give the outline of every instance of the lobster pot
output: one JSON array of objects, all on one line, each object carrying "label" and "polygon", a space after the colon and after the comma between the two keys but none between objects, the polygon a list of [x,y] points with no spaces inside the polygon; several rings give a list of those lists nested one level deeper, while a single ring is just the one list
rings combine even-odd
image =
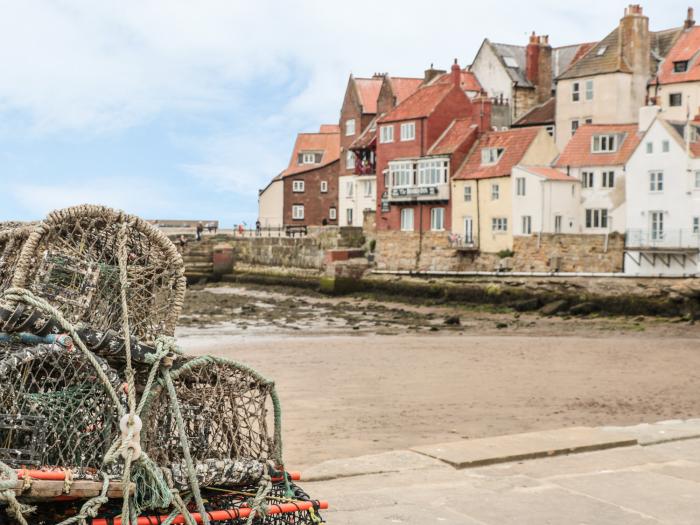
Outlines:
[{"label": "lobster pot", "polygon": [[0,228],[0,292],[8,288],[12,280],[17,262],[24,243],[29,235],[30,231],[30,227],[20,226],[15,227]]},{"label": "lobster pot", "polygon": [[155,393],[144,421],[145,432],[142,436],[147,454],[162,468],[169,470],[176,487],[183,488],[188,485],[187,470],[183,460],[183,447],[173,404],[176,401],[183,418],[187,442],[195,465],[197,478],[201,486],[225,485],[240,486],[256,483],[264,473],[266,461],[274,456],[275,444],[268,431],[268,405],[274,385],[249,370],[234,363],[212,358],[195,358],[171,373],[177,398],[171,400],[166,387]]},{"label": "lobster pot", "polygon": [[[75,478],[91,479],[101,465],[106,452],[119,433],[119,421],[117,407],[107,388],[98,376],[94,367],[82,353],[56,344],[29,345],[13,342],[6,345],[5,352],[0,355],[0,460],[14,468],[49,469],[59,468],[71,470]],[[115,392],[119,391],[120,382],[115,372],[97,357],[100,368],[106,375]]]},{"label": "lobster pot", "polygon": [[[85,326],[97,333],[115,332],[123,336],[124,324],[128,321],[130,336],[148,344],[154,342],[158,335],[172,335],[185,293],[184,265],[175,247],[164,234],[145,221],[116,210],[99,206],[84,205],[52,212],[45,220],[34,228],[25,243],[14,271],[12,285],[29,290],[58,308],[66,319],[75,326]],[[126,275],[122,274],[120,264],[126,267]],[[122,297],[122,290],[125,294],[125,306]]]}]

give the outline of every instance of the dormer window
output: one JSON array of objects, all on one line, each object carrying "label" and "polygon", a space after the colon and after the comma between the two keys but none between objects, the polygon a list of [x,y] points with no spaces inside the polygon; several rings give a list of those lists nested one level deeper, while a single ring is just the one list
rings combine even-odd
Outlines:
[{"label": "dormer window", "polygon": [[508,56],[504,56],[503,59],[507,67],[514,68],[518,68],[518,64],[514,57]]},{"label": "dormer window", "polygon": [[610,134],[606,135],[594,135],[592,139],[591,150],[594,153],[608,153],[617,151],[618,148],[619,136],[614,134]]},{"label": "dormer window", "polygon": [[684,61],[677,61],[673,62],[673,69],[674,73],[678,73],[687,72],[688,68],[688,61],[686,60]]},{"label": "dormer window", "polygon": [[483,148],[481,151],[481,164],[484,165],[496,164],[498,162],[504,151],[504,148]]},{"label": "dormer window", "polygon": [[607,46],[601,46],[597,49],[596,54],[596,56],[602,56],[605,52],[607,50]]},{"label": "dormer window", "polygon": [[307,164],[316,164],[321,162],[322,153],[316,152],[302,152],[298,154],[298,165]]}]

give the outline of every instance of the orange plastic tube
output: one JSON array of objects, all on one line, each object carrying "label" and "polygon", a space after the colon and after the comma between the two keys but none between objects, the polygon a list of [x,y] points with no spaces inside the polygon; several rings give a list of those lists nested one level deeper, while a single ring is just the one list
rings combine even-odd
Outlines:
[{"label": "orange plastic tube", "polygon": [[23,479],[28,475],[31,479],[54,481],[64,481],[66,475],[65,471],[43,471],[20,469],[16,471],[19,479]]},{"label": "orange plastic tube", "polygon": [[[235,509],[214,511],[207,513],[210,521],[222,521],[243,518],[247,518],[253,509],[247,508],[241,508]],[[313,507],[313,502],[301,501],[296,503],[285,503],[274,505],[267,507],[267,514],[280,514],[291,513],[299,511],[306,511]],[[136,524],[139,525],[156,525],[163,522],[168,516],[147,516],[138,518]],[[96,518],[92,520],[92,525],[109,525],[109,523],[116,525],[121,525],[121,518],[115,518],[113,522],[109,522],[105,519]],[[186,523],[184,516],[179,515],[172,521],[173,525],[181,525]],[[191,514],[196,523],[203,523],[202,515],[198,514]],[[328,509],[328,502],[324,501],[319,501],[319,508],[323,510]]]}]

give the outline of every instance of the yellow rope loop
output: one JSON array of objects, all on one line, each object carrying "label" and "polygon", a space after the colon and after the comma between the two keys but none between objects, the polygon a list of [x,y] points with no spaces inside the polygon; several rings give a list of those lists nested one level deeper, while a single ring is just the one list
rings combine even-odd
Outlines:
[{"label": "yellow rope loop", "polygon": [[65,494],[69,494],[71,490],[73,482],[73,474],[71,470],[66,468],[65,472],[65,476],[64,480],[63,491]]}]

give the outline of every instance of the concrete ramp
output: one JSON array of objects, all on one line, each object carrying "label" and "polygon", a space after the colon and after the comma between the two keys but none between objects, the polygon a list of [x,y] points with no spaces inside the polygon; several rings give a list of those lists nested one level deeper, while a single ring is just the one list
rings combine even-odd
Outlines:
[{"label": "concrete ramp", "polygon": [[442,461],[458,469],[477,467],[498,463],[584,452],[636,445],[638,440],[633,435],[602,430],[598,428],[579,427],[561,429],[466,440],[439,444],[414,447],[410,450]]}]

